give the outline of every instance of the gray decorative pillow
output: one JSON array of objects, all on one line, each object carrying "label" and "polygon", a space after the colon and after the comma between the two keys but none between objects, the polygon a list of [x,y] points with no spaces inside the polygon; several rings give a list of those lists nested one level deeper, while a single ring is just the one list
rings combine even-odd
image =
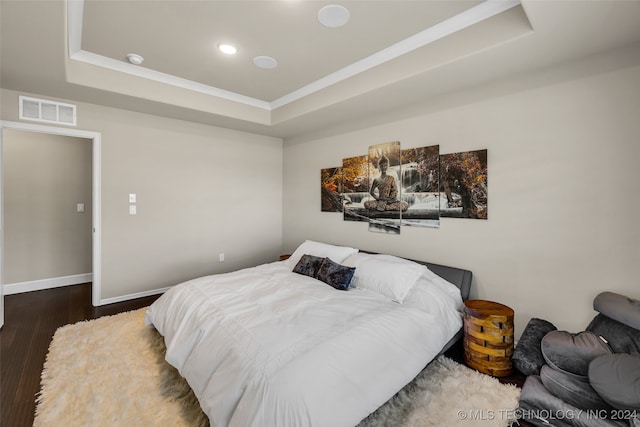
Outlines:
[{"label": "gray decorative pillow", "polygon": [[330,258],[325,258],[318,271],[316,278],[339,290],[347,290],[350,284],[356,269],[355,267],[347,267],[334,262]]},{"label": "gray decorative pillow", "polygon": [[637,330],[640,330],[640,300],[634,299],[612,292],[603,292],[594,298],[593,305],[594,309],[602,314]]},{"label": "gray decorative pillow", "polygon": [[611,355],[606,355],[595,358],[589,365],[588,376],[590,382],[592,386],[602,398],[614,407],[619,409],[636,410],[640,407],[640,357],[627,354],[615,354]]},{"label": "gray decorative pillow", "polygon": [[540,377],[544,387],[555,396],[561,399],[568,404],[584,410],[608,410],[612,408],[592,387],[587,379],[581,379],[553,369],[545,364],[540,371]]},{"label": "gray decorative pillow", "polygon": [[609,345],[615,353],[626,353],[640,356],[640,330],[634,328],[611,318],[603,314],[598,314],[589,324],[586,330],[594,333],[606,339]]},{"label": "gray decorative pillow", "polygon": [[319,269],[325,258],[304,254],[295,266],[293,272],[315,278]]},{"label": "gray decorative pillow", "polygon": [[[548,391],[543,384],[538,375],[528,376],[523,386],[517,413],[521,416],[518,418],[536,426],[545,427],[628,427],[629,423],[618,419],[614,420],[610,420],[599,416],[594,416],[590,411],[583,411],[573,406],[558,398]],[[550,421],[549,419],[551,415],[555,415]]]},{"label": "gray decorative pillow", "polygon": [[537,318],[532,318],[526,326],[514,350],[512,357],[512,362],[515,368],[522,373],[526,375],[538,375],[542,366],[545,364],[541,349],[541,341],[546,334],[557,329],[553,324],[545,320]]},{"label": "gray decorative pillow", "polygon": [[579,378],[586,379],[588,374],[589,364],[592,360],[599,356],[613,353],[611,349],[602,338],[590,332],[586,331],[575,334],[570,333],[566,331],[552,331],[545,335],[541,343],[541,350],[546,363],[554,369],[561,371]]}]

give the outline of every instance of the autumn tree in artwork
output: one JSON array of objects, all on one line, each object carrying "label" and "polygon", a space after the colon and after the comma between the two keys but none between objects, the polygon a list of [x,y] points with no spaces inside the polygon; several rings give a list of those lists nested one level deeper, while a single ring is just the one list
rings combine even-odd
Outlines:
[{"label": "autumn tree in artwork", "polygon": [[337,167],[335,168],[321,169],[321,211],[326,212],[342,212],[342,207],[341,197],[342,189],[342,167]]},{"label": "autumn tree in artwork", "polygon": [[350,193],[369,192],[369,181],[368,156],[359,156],[350,158],[343,159],[342,173],[343,181],[343,193]]},{"label": "autumn tree in artwork", "polygon": [[[469,218],[487,219],[487,201],[488,197],[487,184],[487,150],[475,151],[442,155],[440,159],[440,181],[441,191],[445,192],[450,209],[461,205],[463,209],[462,216]],[[459,202],[454,199],[453,193],[457,193],[460,197]]]}]

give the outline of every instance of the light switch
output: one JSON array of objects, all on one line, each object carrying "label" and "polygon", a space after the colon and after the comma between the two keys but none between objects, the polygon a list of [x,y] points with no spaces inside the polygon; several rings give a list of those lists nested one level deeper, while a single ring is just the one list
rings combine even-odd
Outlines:
[{"label": "light switch", "polygon": [[136,203],[136,194],[134,193],[129,193],[129,203]]},{"label": "light switch", "polygon": [[137,214],[137,210],[136,205],[129,205],[129,214],[131,215],[135,215]]},{"label": "light switch", "polygon": [[85,211],[85,207],[83,203],[78,203],[76,207],[77,212],[80,213],[84,212]]}]

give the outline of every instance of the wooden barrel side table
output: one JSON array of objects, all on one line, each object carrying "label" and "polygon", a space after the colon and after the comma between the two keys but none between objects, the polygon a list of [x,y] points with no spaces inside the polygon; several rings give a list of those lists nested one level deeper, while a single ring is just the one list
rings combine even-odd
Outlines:
[{"label": "wooden barrel side table", "polygon": [[512,362],[511,358],[514,347],[513,333],[514,329],[514,311],[510,308],[497,302],[482,300],[469,300],[465,302],[464,315],[464,360],[467,365],[483,373],[497,377],[510,375],[512,371]]}]

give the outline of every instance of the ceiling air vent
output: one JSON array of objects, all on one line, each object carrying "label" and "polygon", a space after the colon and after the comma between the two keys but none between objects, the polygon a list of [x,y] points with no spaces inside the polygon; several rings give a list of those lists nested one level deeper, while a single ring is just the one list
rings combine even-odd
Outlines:
[{"label": "ceiling air vent", "polygon": [[76,107],[75,105],[22,96],[19,96],[19,118],[23,120],[28,120],[59,124],[72,126],[76,126]]}]

